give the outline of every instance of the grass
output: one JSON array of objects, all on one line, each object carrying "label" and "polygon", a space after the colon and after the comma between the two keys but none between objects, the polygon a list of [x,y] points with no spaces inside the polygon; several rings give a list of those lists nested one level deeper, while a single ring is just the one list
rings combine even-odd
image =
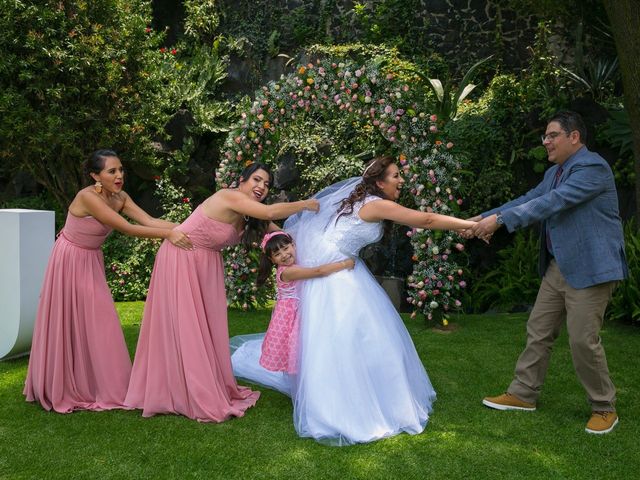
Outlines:
[{"label": "grass", "polygon": [[[619,324],[607,325],[602,334],[614,383],[618,389],[618,410],[622,421],[611,434],[602,436],[588,435],[583,430],[590,411],[571,364],[565,333],[556,344],[546,384],[536,412],[495,412],[480,405],[484,395],[501,393],[510,381],[514,364],[524,342],[526,315],[457,316],[453,332],[443,332],[429,328],[416,320],[405,320],[438,394],[434,412],[425,431],[419,435],[401,435],[369,444],[340,448],[321,445],[311,440],[298,438],[292,426],[292,406],[287,396],[264,389],[257,406],[242,417],[219,424],[203,424],[178,416],[158,416],[144,420],[137,411],[81,412],[65,415],[46,412],[37,405],[25,402],[21,392],[27,368],[27,358],[0,362],[0,479],[121,479],[125,478],[234,479],[486,479],[540,479],[635,478],[640,464],[640,450],[636,444],[640,434],[640,377],[637,366],[640,349],[640,330]],[[249,313],[230,311],[230,333],[234,335],[265,330],[269,317],[269,311]],[[130,351],[134,352],[143,303],[118,303],[118,307]]]}]

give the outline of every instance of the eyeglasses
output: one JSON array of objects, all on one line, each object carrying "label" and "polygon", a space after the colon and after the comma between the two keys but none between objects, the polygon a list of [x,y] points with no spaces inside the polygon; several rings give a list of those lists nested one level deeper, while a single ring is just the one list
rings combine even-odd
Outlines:
[{"label": "eyeglasses", "polygon": [[548,141],[552,141],[565,132],[559,131],[552,131],[554,132],[550,132],[543,135],[541,135],[541,139],[542,143],[543,143],[548,140]]}]

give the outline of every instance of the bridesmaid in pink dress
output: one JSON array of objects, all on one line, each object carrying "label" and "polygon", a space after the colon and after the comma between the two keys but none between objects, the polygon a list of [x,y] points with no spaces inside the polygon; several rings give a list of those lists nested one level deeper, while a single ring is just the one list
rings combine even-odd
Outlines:
[{"label": "bridesmaid in pink dress", "polygon": [[194,251],[181,251],[165,241],[158,252],[153,271],[130,382],[125,404],[129,407],[141,409],[144,417],[167,413],[178,414],[203,422],[221,422],[232,416],[241,417],[247,409],[256,403],[260,393],[237,385],[231,369],[227,319],[227,303],[224,282],[224,267],[220,252],[221,248],[241,242],[251,246],[267,230],[274,230],[278,228],[271,220],[280,219],[306,209],[317,211],[318,203],[314,200],[263,205],[273,178],[266,166],[254,162],[241,175],[238,188],[220,190],[204,201],[179,228],[188,234],[195,247]]},{"label": "bridesmaid in pink dress", "polygon": [[[38,401],[44,409],[64,413],[80,410],[102,410],[122,408],[131,370],[131,363],[113,301],[106,282],[101,245],[112,229],[134,236],[150,238],[165,238],[181,248],[193,248],[186,234],[174,228],[174,224],[150,217],[123,191],[124,174],[122,165],[115,152],[108,150],[97,150],[84,167],[96,183],[79,191],[69,207],[66,222],[54,245],[44,277],[35,324],[29,366],[24,391],[27,401]],[[132,225],[116,212],[123,213],[141,225]]]}]

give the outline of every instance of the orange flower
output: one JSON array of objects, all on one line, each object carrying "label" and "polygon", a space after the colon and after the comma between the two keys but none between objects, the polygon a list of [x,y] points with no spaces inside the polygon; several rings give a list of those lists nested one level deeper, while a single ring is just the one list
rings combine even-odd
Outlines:
[{"label": "orange flower", "polygon": [[399,159],[401,163],[402,162],[406,161],[406,155],[402,153],[399,155]]},{"label": "orange flower", "polygon": [[436,146],[438,146],[442,145],[442,141],[440,140],[436,140],[435,143]]},{"label": "orange flower", "polygon": [[418,259],[416,255],[414,255],[411,257],[412,261],[416,262]]},{"label": "orange flower", "polygon": [[269,129],[271,126],[271,125],[269,121],[265,121],[263,125],[263,126],[265,129]]},{"label": "orange flower", "polygon": [[253,164],[254,162],[251,160],[246,160],[245,163],[245,167],[247,167]]},{"label": "orange flower", "polygon": [[301,75],[305,73],[306,72],[306,68],[303,66],[302,66],[298,69],[298,73]]}]

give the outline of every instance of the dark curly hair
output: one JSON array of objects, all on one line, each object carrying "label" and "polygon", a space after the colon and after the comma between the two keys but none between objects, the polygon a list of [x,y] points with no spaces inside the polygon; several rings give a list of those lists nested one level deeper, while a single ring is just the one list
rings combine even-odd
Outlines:
[{"label": "dark curly hair", "polygon": [[[269,221],[257,219],[249,216],[246,220],[245,230],[242,239],[242,244],[247,247],[252,247],[259,242],[267,231],[270,222]],[[240,179],[239,183],[243,183],[249,179],[252,174],[259,170],[264,170],[269,176],[269,182],[272,186],[274,181],[273,175],[269,167],[262,163],[254,162],[245,168],[240,175]]]},{"label": "dark curly hair", "polygon": [[264,249],[261,253],[259,264],[259,267],[257,279],[257,285],[262,286],[272,273],[273,263],[271,260],[271,256],[281,248],[294,242],[290,235],[283,232],[283,234],[274,235],[266,242]]},{"label": "dark curly hair", "polygon": [[338,214],[336,220],[345,215],[349,215],[353,212],[355,204],[362,201],[368,195],[374,195],[385,199],[385,196],[381,189],[377,186],[376,182],[384,180],[388,166],[395,163],[395,159],[391,156],[381,156],[375,158],[368,162],[363,174],[361,182],[357,185],[349,196],[342,201],[337,211]]},{"label": "dark curly hair", "polygon": [[106,149],[100,149],[93,152],[89,158],[83,163],[83,171],[86,177],[85,182],[87,184],[92,180],[90,174],[92,173],[99,174],[104,168],[107,157],[114,157],[118,158],[118,155],[115,151]]}]

